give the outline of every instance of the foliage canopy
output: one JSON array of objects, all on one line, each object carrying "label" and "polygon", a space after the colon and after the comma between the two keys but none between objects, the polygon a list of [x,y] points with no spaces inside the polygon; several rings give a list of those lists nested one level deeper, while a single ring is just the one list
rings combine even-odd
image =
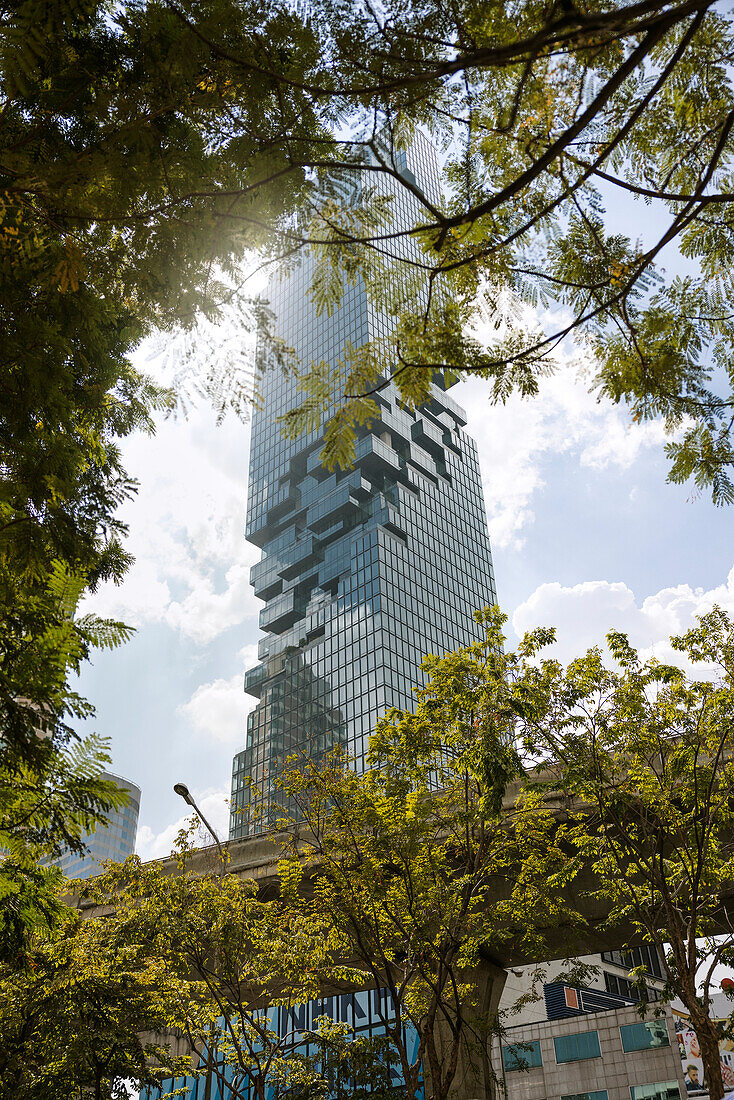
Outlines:
[{"label": "foliage canopy", "polygon": [[[60,838],[78,843],[75,818],[80,806],[98,822],[112,803],[108,784],[80,802],[68,792],[67,821],[59,803],[36,837],[35,857],[22,820],[13,832],[18,791],[64,788],[75,719],[93,714],[70,681],[94,647],[117,645],[131,634],[123,625],[78,614],[79,600],[102,581],[120,581],[131,561],[116,510],[137,488],[122,466],[119,443],[133,431],[152,431],[154,414],[171,408],[173,399],[132,366],[129,356],[145,334],[204,308],[221,285],[215,271],[225,272],[245,248],[267,247],[267,224],[294,204],[304,177],[287,173],[279,189],[249,193],[260,178],[283,167],[278,142],[285,119],[295,116],[292,96],[279,94],[271,81],[250,79],[235,92],[228,70],[165,4],[111,5],[88,0],[0,5],[0,317],[3,331],[0,376],[0,798],[13,808],[1,825],[14,850],[24,848],[28,869]],[[260,8],[232,4],[228,10],[229,33],[250,36],[255,27],[274,41],[291,41],[297,20],[281,7],[263,20]],[[291,64],[293,75],[308,70],[314,56],[305,30]],[[297,114],[304,135],[318,130],[313,113],[299,100]],[[229,218],[241,192],[250,221]],[[255,327],[266,322],[262,307],[253,305],[249,320]],[[17,863],[3,861],[4,882],[20,874]],[[217,379],[200,382],[217,400]],[[43,903],[48,914],[57,911],[50,892]],[[101,766],[99,744],[87,750]]]},{"label": "foliage canopy", "polygon": [[[573,796],[573,844],[594,877],[590,895],[607,913],[606,926],[614,935],[630,937],[627,946],[649,942],[664,961],[666,999],[681,998],[699,1038],[709,1091],[716,1100],[723,1096],[717,1026],[710,1017],[712,994],[718,990],[717,966],[734,964],[731,910],[734,894],[734,808],[731,795],[734,772],[734,623],[720,608],[714,608],[691,630],[670,640],[695,675],[698,666],[705,675],[698,680],[683,668],[650,659],[643,661],[624,635],[613,631],[606,636],[614,665],[606,665],[598,648],[563,667],[548,659],[525,671],[518,685],[522,700],[520,731],[527,752],[540,755],[550,774],[549,784]],[[642,969],[634,973],[644,1002],[645,988]]]},{"label": "foliage canopy", "polygon": [[[456,653],[426,659],[427,684],[418,691],[415,713],[389,712],[372,735],[368,770],[357,776],[339,756],[314,764],[297,761],[281,783],[294,819],[281,821],[280,892],[239,879],[212,850],[212,867],[189,867],[186,847],[171,864],[142,864],[134,857],[89,885],[88,894],[107,914],[81,923],[68,912],[49,933],[33,935],[28,966],[0,957],[0,1044],[10,1082],[24,1064],[36,1067],[27,1080],[45,1097],[47,1065],[57,1066],[64,1088],[101,1081],[168,1079],[176,1068],[227,1080],[258,1095],[275,1079],[293,1098],[326,1094],[334,1073],[350,1073],[358,1087],[389,1094],[388,1050],[352,1046],[349,1036],[325,1018],[306,1036],[316,1055],[293,1055],[291,1039],[275,1027],[267,1007],[297,1005],[335,988],[386,988],[383,1025],[409,1093],[416,1094],[422,1066],[437,1097],[446,1097],[458,1075],[471,1072],[482,1087],[492,1089],[487,1050],[498,1025],[499,958],[522,962],[547,956],[549,936],[604,937],[624,947],[650,943],[663,957],[669,996],[680,996],[698,1033],[711,1095],[722,1098],[717,1030],[708,1017],[716,965],[734,963],[727,911],[734,893],[734,821],[731,801],[734,716],[734,623],[717,607],[672,645],[703,678],[670,664],[641,659],[621,633],[609,633],[610,663],[594,648],[565,667],[542,654],[555,635],[543,627],[526,635],[515,652],[507,651],[497,608],[480,613],[485,639]],[[148,1046],[132,1034],[148,1030],[178,1042]],[[78,802],[80,761],[69,762],[69,789]],[[405,1022],[418,1034],[417,1050],[405,1042]],[[93,1020],[80,1043],[78,1020]],[[594,926],[588,928],[584,910],[593,902]],[[100,1059],[109,1057],[109,1074],[99,1076]],[[34,804],[32,790],[14,812]],[[631,971],[644,995],[643,973]]]},{"label": "foliage canopy", "polygon": [[[318,258],[313,294],[320,309],[333,310],[347,281],[361,279],[393,323],[388,345],[345,349],[342,367],[324,388],[324,364],[303,364],[304,406],[289,418],[289,430],[300,432],[318,411],[331,419],[329,462],[348,463],[356,427],[370,414],[370,399],[384,384],[386,363],[408,403],[423,401],[436,370],[485,378],[491,400],[534,394],[559,342],[574,334],[590,352],[592,386],[601,394],[629,406],[633,419],[663,418],[670,433],[671,479],[693,479],[719,503],[732,500],[731,164],[733,115],[731,12],[715,0],[574,0],[439,4],[423,0],[397,0],[380,5],[323,0],[295,6],[282,0],[131,0],[110,10],[93,0],[26,1],[7,10],[1,62],[4,123],[0,167],[5,176],[0,223],[11,364],[54,354],[60,366],[79,339],[96,352],[91,363],[122,356],[153,325],[191,324],[197,312],[214,317],[232,307],[250,328],[260,326],[265,348],[267,317],[237,281],[238,259],[248,249],[268,263],[312,249]],[[406,168],[405,153],[418,126],[431,134],[443,157],[443,198]],[[242,378],[227,381],[226,373],[201,381],[222,407],[242,402]],[[407,196],[414,225],[396,228],[389,212],[397,194]],[[662,265],[679,250],[685,274],[670,278]],[[545,328],[528,322],[526,307],[548,310]],[[497,324],[494,336],[476,335],[480,320]],[[31,316],[46,326],[30,334]]]},{"label": "foliage canopy", "polygon": [[[443,1100],[463,1075],[465,1088],[492,1093],[494,1082],[488,1051],[499,1028],[498,1007],[504,979],[496,958],[523,960],[544,958],[547,932],[580,919],[567,902],[566,888],[579,869],[564,826],[560,826],[538,793],[520,786],[520,760],[513,746],[512,673],[519,659],[501,652],[498,614],[489,610],[478,617],[489,624],[485,640],[457,653],[426,659],[427,686],[418,690],[415,714],[389,710],[371,737],[367,772],[355,773],[338,752],[321,764],[296,764],[281,782],[294,813],[290,856],[281,865],[282,894],[331,928],[337,956],[353,960],[357,986],[388,989],[390,1010],[381,1011],[383,1027],[399,1055],[408,1097],[420,1094],[422,1072],[430,1076],[431,1096]],[[419,1040],[414,1050],[402,1031],[409,1022]]]}]

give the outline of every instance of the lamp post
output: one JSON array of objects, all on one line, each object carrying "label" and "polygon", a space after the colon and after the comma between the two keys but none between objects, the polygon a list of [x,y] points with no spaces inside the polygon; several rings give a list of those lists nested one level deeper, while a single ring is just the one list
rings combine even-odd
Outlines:
[{"label": "lamp post", "polygon": [[[215,841],[221,858],[223,869],[225,861],[225,855],[220,841],[216,833],[196,803],[187,786],[182,782],[176,782],[173,788],[175,793],[181,797],[186,803],[192,807]],[[207,1044],[207,1069],[204,1092],[204,1100],[211,1100],[213,1068],[213,1060],[214,1056],[212,1038],[214,1027],[213,1022],[210,1027],[210,1038]]]},{"label": "lamp post", "polygon": [[187,786],[182,782],[177,782],[173,788],[174,792],[184,799],[185,802],[193,808],[213,838],[218,848],[223,863],[225,859],[224,852],[220,841],[216,833],[196,803]]}]

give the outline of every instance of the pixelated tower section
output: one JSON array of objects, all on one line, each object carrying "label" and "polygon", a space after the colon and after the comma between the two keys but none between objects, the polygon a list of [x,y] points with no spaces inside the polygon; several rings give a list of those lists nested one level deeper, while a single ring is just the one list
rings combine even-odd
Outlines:
[{"label": "pixelated tower section", "polygon": [[[390,379],[375,397],[380,415],[358,435],[354,467],[331,474],[320,463],[323,428],[294,440],[285,438],[278,418],[299,400],[294,377],[275,370],[265,373],[252,424],[246,537],[263,551],[250,576],[256,594],[264,603],[260,616],[259,663],[245,674],[245,690],[258,701],[248,718],[245,747],[233,761],[230,836],[235,839],[271,828],[283,806],[274,785],[286,759],[296,754],[319,758],[339,744],[362,766],[369,736],[378,716],[390,707],[412,708],[414,686],[424,682],[420,665],[425,654],[451,651],[481,636],[472,612],[497,600],[476,444],[465,431],[466,413],[437,383],[432,386],[430,401],[417,412],[404,408]],[[390,316],[371,301],[360,282],[346,286],[341,304],[330,316],[318,313],[311,300],[312,259],[307,254],[299,265],[271,280],[269,296],[279,336],[294,349],[302,367],[322,359],[336,368],[347,341],[354,346],[389,337]],[[400,172],[438,202],[438,161],[429,141],[418,133],[410,149],[395,156]],[[418,220],[418,205],[408,190],[398,189],[393,210],[394,223],[408,228]]]}]

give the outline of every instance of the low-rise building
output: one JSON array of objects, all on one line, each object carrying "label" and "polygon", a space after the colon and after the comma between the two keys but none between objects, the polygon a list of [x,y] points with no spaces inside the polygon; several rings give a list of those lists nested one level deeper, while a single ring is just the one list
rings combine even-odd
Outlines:
[{"label": "low-rise building", "polygon": [[[673,1014],[668,1007],[658,1009],[662,1015],[655,1017],[651,1013],[642,1021],[636,1006],[628,1006],[595,1012],[584,1011],[571,1017],[521,1024],[506,1030],[502,1047],[502,1061],[507,1100],[678,1100],[686,1094]],[[584,992],[566,987],[573,995]]]}]

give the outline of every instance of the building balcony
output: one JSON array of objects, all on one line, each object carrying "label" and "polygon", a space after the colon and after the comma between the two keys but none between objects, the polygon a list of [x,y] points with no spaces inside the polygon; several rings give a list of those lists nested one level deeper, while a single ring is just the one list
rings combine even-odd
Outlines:
[{"label": "building balcony", "polygon": [[434,483],[437,483],[437,472],[436,463],[432,456],[427,453],[424,449],[414,443],[411,446],[410,455],[407,461],[415,467],[418,471],[431,479]]},{"label": "building balcony", "polygon": [[332,527],[341,519],[347,518],[360,508],[360,500],[366,499],[369,495],[369,485],[359,477],[350,479],[341,483],[321,500],[316,502],[306,511],[306,525],[316,532],[323,532]]},{"label": "building balcony", "polygon": [[411,426],[411,439],[436,458],[444,458],[444,432],[425,418],[420,418]]},{"label": "building balcony", "polygon": [[302,598],[297,597],[294,589],[278,596],[260,611],[259,623],[260,629],[273,633],[282,633],[305,615],[305,603]]},{"label": "building balcony", "polygon": [[289,581],[297,577],[310,567],[317,564],[323,556],[315,539],[310,535],[280,550],[277,555],[268,555],[251,567],[250,574],[250,581],[257,597],[268,601],[281,592],[284,581]]},{"label": "building balcony", "polygon": [[258,664],[246,672],[244,678],[244,691],[248,694],[257,698],[260,698],[264,681],[267,679],[267,668],[265,664]]},{"label": "building balcony", "polygon": [[460,438],[458,434],[455,430],[447,428],[444,433],[444,443],[457,454],[462,454],[462,446]]},{"label": "building balcony", "polygon": [[297,488],[290,482],[281,487],[272,497],[268,503],[268,521],[273,524],[277,524],[288,512],[298,505],[300,495]]},{"label": "building balcony", "polygon": [[282,587],[282,579],[279,573],[280,563],[277,558],[265,557],[259,562],[252,566],[250,572],[250,582],[253,587],[256,597],[268,601],[279,593]]},{"label": "building balcony", "polygon": [[358,441],[356,448],[355,465],[373,474],[386,474],[397,475],[400,468],[399,457],[391,447],[376,436],[371,434],[364,437]]},{"label": "building balcony", "polygon": [[253,514],[248,514],[245,532],[246,540],[262,548],[267,543],[272,535],[272,529],[268,522],[266,511],[260,510]]},{"label": "building balcony", "polygon": [[467,424],[466,411],[444,391],[432,384],[431,390],[432,390],[430,405],[431,405],[431,411],[437,414],[445,409],[451,414],[455,421],[463,427]]},{"label": "building balcony", "polygon": [[286,580],[292,579],[300,574],[306,568],[318,562],[322,557],[316,540],[311,536],[307,536],[288,548],[283,555],[284,559],[280,565],[280,575]]}]

